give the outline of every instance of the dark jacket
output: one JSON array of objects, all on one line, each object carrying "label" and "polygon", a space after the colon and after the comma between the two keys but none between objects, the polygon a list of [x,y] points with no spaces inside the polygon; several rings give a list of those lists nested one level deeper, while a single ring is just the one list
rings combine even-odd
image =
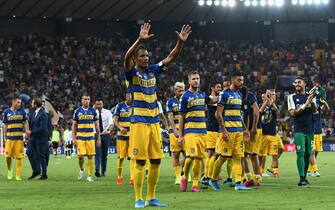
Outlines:
[{"label": "dark jacket", "polygon": [[37,116],[35,116],[35,111],[31,114],[29,120],[29,124],[31,132],[31,139],[32,141],[41,142],[47,142],[49,138],[49,120],[50,118],[43,108],[41,108],[37,114]]},{"label": "dark jacket", "polygon": [[48,126],[47,124],[48,129],[49,141],[51,141],[53,129],[51,118],[49,113],[46,113],[47,115],[48,120],[47,118]]}]

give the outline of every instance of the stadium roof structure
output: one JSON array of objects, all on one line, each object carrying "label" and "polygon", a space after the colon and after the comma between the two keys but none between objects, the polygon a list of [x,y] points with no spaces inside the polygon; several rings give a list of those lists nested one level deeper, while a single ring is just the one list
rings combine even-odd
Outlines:
[{"label": "stadium roof structure", "polygon": [[[214,6],[214,4],[210,6],[206,5],[207,1],[204,6],[200,6],[198,0],[0,0],[0,16],[5,17],[53,18],[65,18],[67,17],[75,19],[96,20],[129,21],[147,20],[163,22],[198,22],[203,21],[233,23],[246,23],[258,21],[285,22],[294,22],[335,21],[335,2],[332,0],[326,5],[321,4],[299,5],[300,1],[305,3],[305,0],[299,0],[297,5],[293,5],[291,0],[283,0],[284,4],[280,7],[265,5],[254,5],[246,6],[244,0],[234,0],[237,4],[233,7],[226,6],[219,5]],[[265,2],[270,0],[249,0],[252,1]],[[316,0],[306,0],[306,2],[311,2]],[[216,3],[220,2],[216,0]]]}]

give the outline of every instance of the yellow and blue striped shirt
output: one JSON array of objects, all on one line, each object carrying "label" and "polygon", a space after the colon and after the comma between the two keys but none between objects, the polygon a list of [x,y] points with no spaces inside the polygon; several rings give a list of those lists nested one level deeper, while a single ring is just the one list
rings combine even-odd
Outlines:
[{"label": "yellow and blue striped shirt", "polygon": [[119,122],[120,126],[121,126],[128,130],[127,134],[125,134],[121,133],[118,129],[117,136],[117,140],[129,140],[129,136],[130,120],[130,107],[124,102],[120,102],[116,107],[114,111],[114,115],[119,117]]},{"label": "yellow and blue striped shirt", "polygon": [[94,132],[95,122],[98,119],[96,111],[92,108],[84,109],[83,107],[79,107],[81,108],[76,109],[74,113],[73,120],[77,122],[76,135],[76,140],[95,140],[95,136]]},{"label": "yellow and blue striped shirt", "polygon": [[[179,118],[180,114],[179,116],[180,101],[175,97],[168,99],[166,106],[167,108],[167,113],[173,113],[173,118],[175,127],[177,127],[178,129],[179,123]],[[169,133],[173,133],[172,127],[169,131]]]},{"label": "yellow and blue striped shirt", "polygon": [[132,109],[130,119],[132,123],[140,122],[149,124],[158,123],[160,119],[159,116],[159,111],[157,101],[156,89],[157,89],[156,85],[156,81],[160,74],[164,70],[164,66],[162,62],[158,63],[160,64],[151,65],[147,67],[145,72],[143,73],[138,70],[134,67],[130,70],[126,72],[126,77],[129,84],[128,91],[132,96],[132,101],[131,105]]},{"label": "yellow and blue striped shirt", "polygon": [[206,116],[205,112],[206,108],[206,95],[204,92],[200,91],[193,93],[191,91],[187,90],[182,96],[180,100],[180,112],[185,114],[184,134],[193,133],[201,134],[205,134],[207,133],[206,128]]},{"label": "yellow and blue striped shirt", "polygon": [[3,123],[6,124],[7,128],[7,132],[5,135],[5,139],[8,140],[23,140],[23,127],[26,120],[28,119],[25,110],[22,108],[19,109],[15,112],[9,108],[5,110],[3,114]]},{"label": "yellow and blue striped shirt", "polygon": [[224,110],[223,114],[224,124],[228,132],[243,132],[242,115],[241,111],[242,105],[242,96],[240,92],[239,91],[235,92],[229,88],[219,94],[218,104],[223,106]]}]

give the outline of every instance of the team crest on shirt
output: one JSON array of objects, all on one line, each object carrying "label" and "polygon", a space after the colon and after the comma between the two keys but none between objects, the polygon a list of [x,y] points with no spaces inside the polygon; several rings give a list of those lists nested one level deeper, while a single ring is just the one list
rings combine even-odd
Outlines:
[{"label": "team crest on shirt", "polygon": [[187,101],[188,102],[193,100],[194,98],[193,97],[189,97]]},{"label": "team crest on shirt", "polygon": [[173,103],[172,106],[172,108],[174,112],[178,112],[179,110],[179,105],[177,103]]},{"label": "team crest on shirt", "polygon": [[228,148],[224,148],[224,153],[227,153],[228,152]]},{"label": "team crest on shirt", "polygon": [[191,148],[191,153],[195,153],[195,148]]},{"label": "team crest on shirt", "polygon": [[133,155],[137,155],[139,151],[137,150],[139,149],[135,148],[133,150]]}]

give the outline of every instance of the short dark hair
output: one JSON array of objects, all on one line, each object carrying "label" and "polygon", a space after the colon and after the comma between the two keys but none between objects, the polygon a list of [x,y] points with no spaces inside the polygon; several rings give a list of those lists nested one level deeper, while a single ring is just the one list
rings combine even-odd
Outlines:
[{"label": "short dark hair", "polygon": [[305,79],[303,77],[299,76],[297,76],[294,80],[300,79],[301,80],[305,81]]},{"label": "short dark hair", "polygon": [[147,50],[147,49],[144,45],[140,45],[137,49],[134,55],[134,57],[137,57],[140,50]]},{"label": "short dark hair", "polygon": [[85,96],[91,97],[90,96],[87,92],[85,92],[83,93],[82,94],[81,98]]},{"label": "short dark hair", "polygon": [[100,101],[104,102],[103,98],[99,97],[98,97],[94,100],[96,101]]},{"label": "short dark hair", "polygon": [[38,107],[42,107],[43,103],[43,100],[40,98],[35,98],[34,100],[34,104]]},{"label": "short dark hair", "polygon": [[217,81],[213,81],[215,82],[212,82],[210,86],[211,88],[216,86],[217,84],[221,84],[221,82]]},{"label": "short dark hair", "polygon": [[199,74],[199,72],[195,70],[190,71],[188,73],[188,77],[190,77],[192,75]]},{"label": "short dark hair", "polygon": [[242,72],[237,70],[235,71],[231,74],[231,78],[237,77],[240,76],[244,76]]},{"label": "short dark hair", "polygon": [[12,101],[21,100],[20,96],[19,95],[15,95],[12,97]]}]

